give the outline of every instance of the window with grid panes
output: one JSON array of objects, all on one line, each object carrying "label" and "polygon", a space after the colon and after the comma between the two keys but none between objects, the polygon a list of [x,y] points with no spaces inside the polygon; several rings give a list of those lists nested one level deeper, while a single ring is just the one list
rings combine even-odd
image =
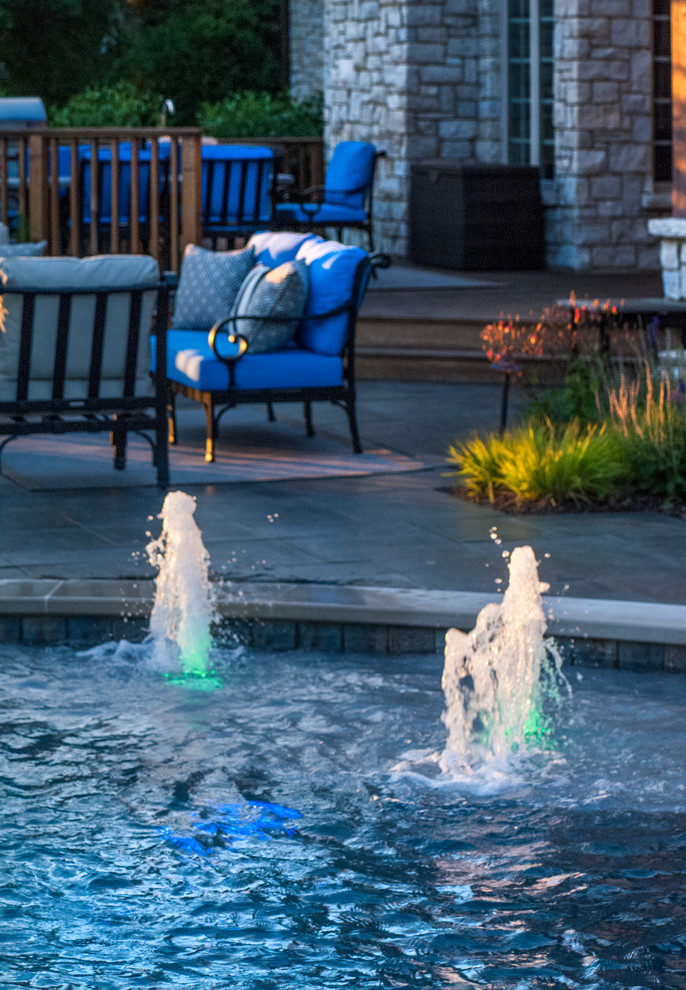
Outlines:
[{"label": "window with grid panes", "polygon": [[508,58],[507,89],[508,161],[512,164],[531,164],[540,165],[542,177],[552,177],[554,164],[553,92],[553,0],[507,0],[507,46]]}]

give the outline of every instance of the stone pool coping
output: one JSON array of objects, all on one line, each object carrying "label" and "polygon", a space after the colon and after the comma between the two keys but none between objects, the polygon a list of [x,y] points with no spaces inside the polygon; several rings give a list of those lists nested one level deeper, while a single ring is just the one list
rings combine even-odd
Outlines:
[{"label": "stone pool coping", "polygon": [[[340,651],[368,650],[387,653],[442,652],[445,632],[451,626],[471,630],[481,609],[498,598],[494,594],[300,583],[234,583],[220,587],[217,605],[221,626],[257,648],[290,649],[301,647]],[[38,643],[143,637],[154,596],[154,580],[7,579],[0,581],[0,640]],[[549,634],[559,640],[570,663],[686,672],[686,606],[667,604],[544,596]]]}]

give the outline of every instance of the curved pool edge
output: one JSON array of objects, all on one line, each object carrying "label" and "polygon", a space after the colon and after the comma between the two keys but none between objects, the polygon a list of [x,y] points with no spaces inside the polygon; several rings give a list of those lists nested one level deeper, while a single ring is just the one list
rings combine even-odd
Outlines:
[{"label": "curved pool edge", "polygon": [[[254,646],[276,649],[304,647],[334,650],[404,653],[442,652],[445,631],[452,626],[465,630],[471,629],[481,608],[498,597],[486,593],[300,583],[235,583],[220,587],[216,607],[221,620]],[[141,638],[145,633],[154,595],[154,580],[0,579],[0,641],[39,643],[108,638]],[[549,633],[564,645],[566,659],[579,664],[686,672],[686,606],[645,602],[544,596]]]}]

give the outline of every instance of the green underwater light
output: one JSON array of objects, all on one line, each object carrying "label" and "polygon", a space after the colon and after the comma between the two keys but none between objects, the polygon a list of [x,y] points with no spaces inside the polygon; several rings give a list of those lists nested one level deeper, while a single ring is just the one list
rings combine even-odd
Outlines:
[{"label": "green underwater light", "polygon": [[526,745],[549,750],[556,748],[553,720],[536,705],[533,705],[524,726],[524,740]]},{"label": "green underwater light", "polygon": [[164,673],[164,678],[170,683],[187,689],[205,692],[211,692],[223,687],[223,681],[216,675],[214,670],[207,671],[197,670],[184,670],[182,674],[176,673]]}]

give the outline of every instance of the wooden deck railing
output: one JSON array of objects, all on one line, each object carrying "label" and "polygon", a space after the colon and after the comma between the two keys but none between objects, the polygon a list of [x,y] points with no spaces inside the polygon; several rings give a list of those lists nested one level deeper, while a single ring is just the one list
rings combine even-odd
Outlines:
[{"label": "wooden deck railing", "polygon": [[303,191],[311,187],[323,186],[324,180],[324,149],[322,137],[290,137],[244,138],[240,137],[222,142],[238,145],[253,145],[272,148],[275,156],[278,171],[292,175],[294,179],[293,190]]},{"label": "wooden deck railing", "polygon": [[[17,216],[31,240],[48,240],[47,254],[137,253],[146,251],[177,271],[185,244],[200,242],[201,132],[196,128],[153,129],[149,128],[57,128],[31,132],[1,132],[0,137],[0,218],[6,224]],[[128,193],[128,202],[121,202],[122,189]],[[147,202],[139,202],[143,188]],[[110,221],[103,226],[103,213]],[[101,181],[108,174],[109,184]],[[123,182],[123,170],[129,171]]]},{"label": "wooden deck railing", "polygon": [[[0,131],[0,219],[34,241],[48,240],[47,254],[149,253],[176,272],[187,243],[202,243],[201,200],[201,131],[196,128],[56,128],[37,131]],[[323,144],[320,138],[239,138],[226,143],[268,146],[274,149],[278,171],[293,174],[297,190],[324,183]],[[139,201],[143,189],[146,203]]]}]

